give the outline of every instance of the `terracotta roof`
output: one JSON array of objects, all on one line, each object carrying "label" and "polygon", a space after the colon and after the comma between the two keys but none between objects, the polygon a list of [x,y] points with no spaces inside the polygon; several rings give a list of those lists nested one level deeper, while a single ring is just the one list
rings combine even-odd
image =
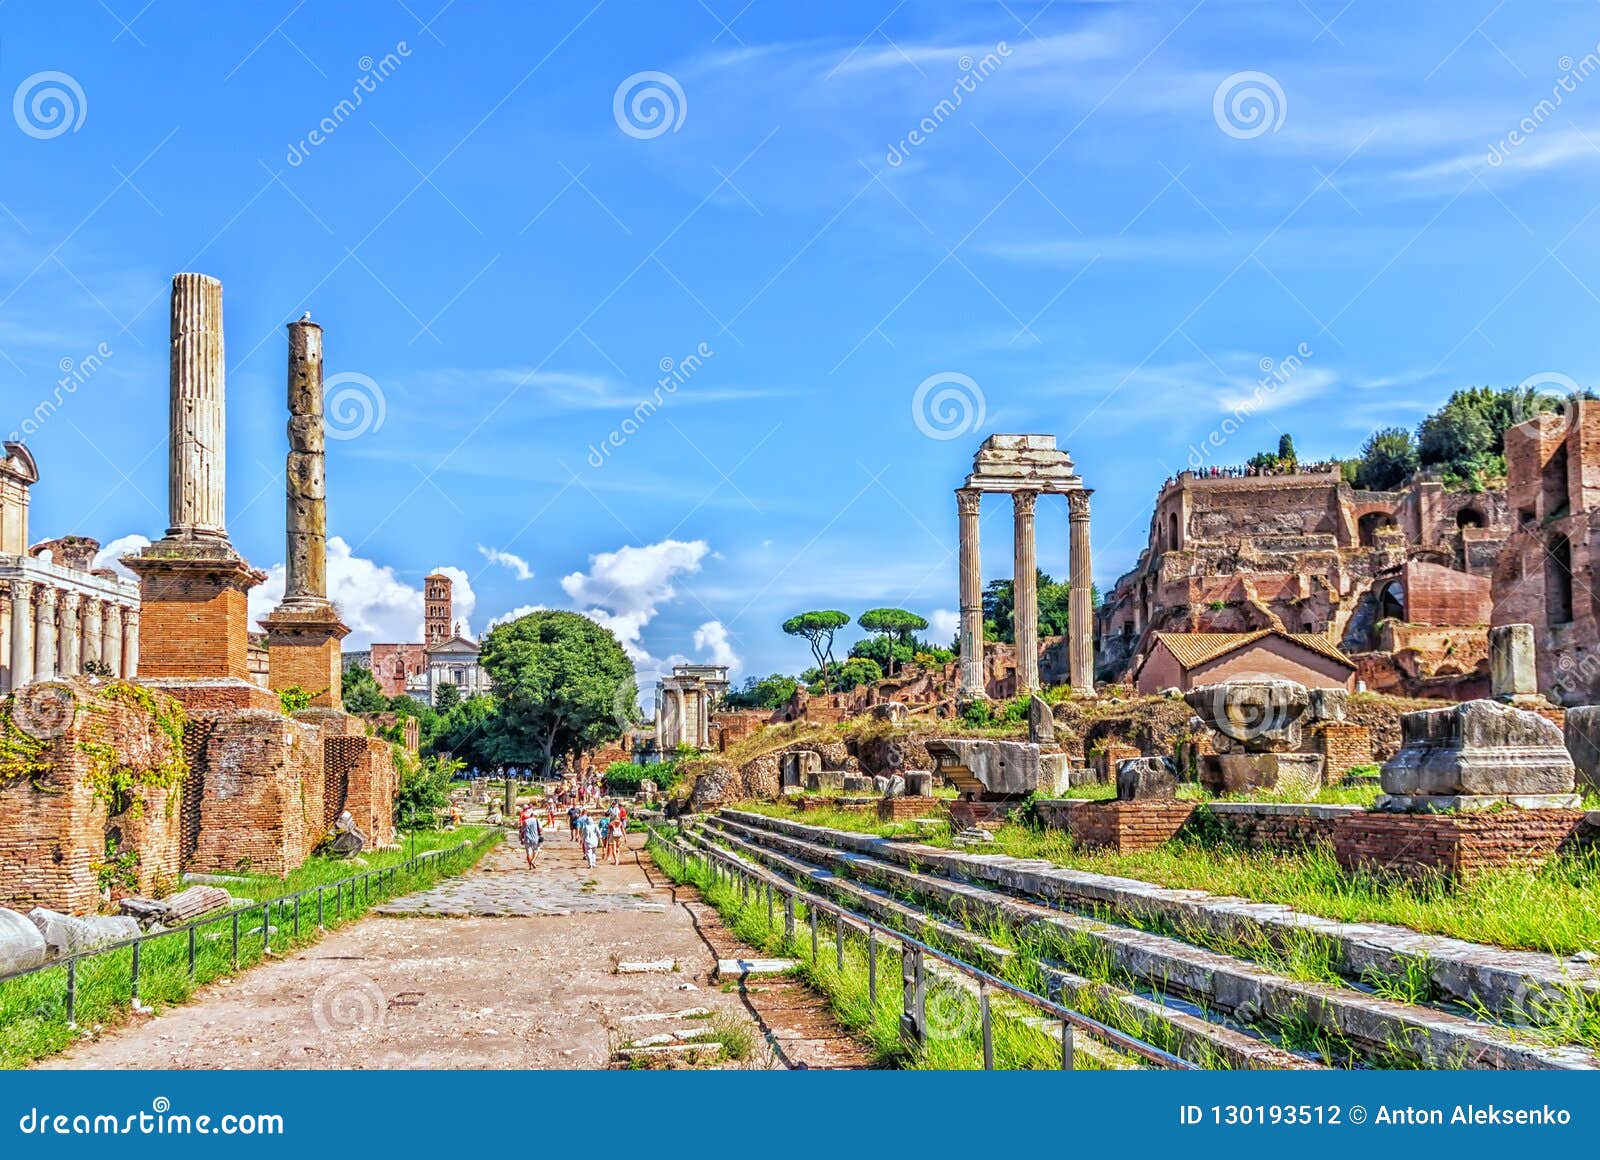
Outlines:
[{"label": "terracotta roof", "polygon": [[1247,633],[1187,633],[1157,632],[1152,635],[1155,641],[1164,644],[1185,669],[1194,668],[1270,636],[1281,637],[1354,670],[1356,665],[1323,635],[1312,633],[1291,633],[1273,629],[1264,629]]}]

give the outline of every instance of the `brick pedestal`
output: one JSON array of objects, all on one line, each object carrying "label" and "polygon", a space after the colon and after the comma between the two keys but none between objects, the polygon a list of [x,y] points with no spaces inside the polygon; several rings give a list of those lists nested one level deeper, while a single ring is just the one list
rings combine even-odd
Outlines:
[{"label": "brick pedestal", "polygon": [[881,800],[877,806],[878,817],[884,821],[893,821],[927,816],[937,809],[937,799],[930,797],[907,796],[887,797]]},{"label": "brick pedestal", "polygon": [[139,576],[141,589],[139,674],[147,678],[217,678],[249,681],[247,591],[264,581],[265,574],[253,569],[225,545],[209,549],[179,541],[160,541],[136,556],[124,557],[124,563]]},{"label": "brick pedestal", "polygon": [[1121,852],[1131,852],[1152,849],[1174,838],[1189,819],[1195,808],[1192,803],[1173,801],[1112,802],[1090,802],[1064,812],[1067,829],[1077,844],[1086,848],[1103,848]]},{"label": "brick pedestal", "polygon": [[1457,880],[1484,870],[1516,864],[1535,865],[1542,863],[1577,833],[1585,818],[1581,810],[1504,810],[1451,814],[1370,812],[1342,820],[1334,830],[1333,841],[1338,862],[1347,872],[1364,871],[1417,879],[1437,875]]},{"label": "brick pedestal", "polygon": [[196,715],[195,726],[205,736],[199,765],[191,771],[189,791],[196,829],[189,869],[226,872],[241,869],[282,876],[302,864],[322,835],[326,785],[321,731],[268,710],[243,710]]},{"label": "brick pedestal", "polygon": [[1371,731],[1365,726],[1339,722],[1328,722],[1318,727],[1314,742],[1315,751],[1325,757],[1324,778],[1326,784],[1336,784],[1351,768],[1373,764]]},{"label": "brick pedestal", "polygon": [[259,622],[267,635],[269,687],[275,692],[297,687],[315,695],[310,704],[317,707],[338,709],[342,704],[342,662],[340,642],[350,631],[338,618],[331,606],[309,609],[302,612],[281,606]]}]

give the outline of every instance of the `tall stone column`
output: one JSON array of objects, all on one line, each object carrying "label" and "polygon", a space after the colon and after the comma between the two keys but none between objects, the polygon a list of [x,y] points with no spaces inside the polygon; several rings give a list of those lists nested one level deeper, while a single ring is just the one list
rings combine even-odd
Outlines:
[{"label": "tall stone column", "polygon": [[169,539],[203,537],[226,540],[225,515],[225,375],[221,282],[198,273],[184,273],[174,276],[171,296],[170,357]]},{"label": "tall stone column", "polygon": [[33,608],[33,583],[15,579],[12,583],[12,619],[10,639],[10,662],[12,689],[20,688],[34,678],[34,646],[35,616]]},{"label": "tall stone column", "polygon": [[1072,688],[1077,694],[1092,696],[1094,692],[1094,663],[1092,585],[1092,566],[1090,550],[1090,489],[1068,492],[1070,543],[1069,647],[1069,677]]},{"label": "tall stone column", "polygon": [[983,666],[983,632],[982,579],[980,557],[980,516],[981,492],[974,489],[957,489],[960,619],[958,696],[962,699],[978,699],[986,696]]},{"label": "tall stone column", "polygon": [[126,679],[131,679],[139,675],[140,661],[140,611],[136,608],[126,608],[123,614],[122,653],[120,676]]},{"label": "tall stone column", "polygon": [[114,603],[106,603],[102,624],[101,661],[114,676],[121,677],[125,675],[122,668],[124,647],[123,634],[123,607]]},{"label": "tall stone column", "polygon": [[57,610],[57,590],[41,584],[38,590],[35,605],[34,658],[34,679],[44,679],[56,676],[58,669],[56,614]]},{"label": "tall stone column", "polygon": [[[186,273],[174,276],[171,307],[169,526],[166,537],[122,561],[139,576],[145,645],[139,659],[142,674],[182,700],[190,696],[196,677],[209,681],[204,692],[206,708],[276,708],[279,700],[250,681],[247,592],[266,578],[237,555],[225,530],[225,404],[221,284],[206,275]],[[125,677],[137,671],[124,658]],[[124,630],[125,651],[132,632]]]},{"label": "tall stone column", "polygon": [[286,577],[284,598],[277,608],[259,622],[267,634],[270,687],[277,692],[296,686],[314,694],[313,706],[338,709],[342,703],[342,661],[339,642],[348,633],[328,597],[326,573],[326,463],[323,415],[323,329],[307,317],[289,325],[287,387],[289,448],[286,465]]},{"label": "tall stone column", "polygon": [[1014,511],[1014,590],[1013,631],[1017,659],[1016,668],[1016,693],[1022,696],[1037,691],[1039,684],[1038,661],[1038,616],[1035,511],[1038,494],[1033,491],[1012,492]]},{"label": "tall stone column", "polygon": [[81,672],[91,662],[102,663],[103,624],[102,613],[105,604],[97,597],[85,596],[82,601],[80,638],[81,648],[79,667]]},{"label": "tall stone column", "polygon": [[78,674],[81,670],[81,646],[79,610],[81,598],[77,593],[62,591],[58,598],[58,673],[65,676]]}]

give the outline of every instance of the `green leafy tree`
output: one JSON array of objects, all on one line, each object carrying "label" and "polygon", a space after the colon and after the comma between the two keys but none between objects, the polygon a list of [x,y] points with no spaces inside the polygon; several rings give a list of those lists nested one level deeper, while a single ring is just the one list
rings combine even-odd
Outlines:
[{"label": "green leafy tree", "polygon": [[1394,489],[1418,467],[1418,455],[1410,432],[1402,428],[1386,428],[1373,433],[1363,445],[1354,481],[1356,487],[1365,490],[1385,491]]},{"label": "green leafy tree", "polygon": [[462,701],[461,694],[459,686],[452,682],[441,682],[434,694],[434,708],[440,715],[445,715]]},{"label": "green leafy tree", "polygon": [[862,613],[857,620],[858,626],[869,633],[878,634],[884,643],[888,672],[892,675],[896,666],[895,645],[902,645],[909,654],[914,633],[928,629],[928,620],[904,609],[894,608],[877,608]]},{"label": "green leafy tree", "polygon": [[405,831],[433,830],[438,827],[441,812],[449,807],[449,784],[466,765],[463,761],[439,757],[415,758],[397,748],[399,783],[395,804],[396,826]]},{"label": "green leafy tree", "polygon": [[493,685],[500,718],[501,754],[536,753],[546,778],[561,758],[618,738],[630,722],[627,707],[632,697],[634,669],[614,634],[587,617],[566,611],[539,611],[494,628],[484,640],[479,659]]},{"label": "green leafy tree", "polygon": [[370,668],[364,665],[354,665],[344,672],[342,680],[342,702],[344,710],[351,714],[368,714],[385,712],[389,707],[389,699],[383,692]]},{"label": "green leafy tree", "polygon": [[731,691],[725,696],[725,702],[730,709],[776,709],[786,705],[793,696],[798,684],[796,678],[780,674],[773,674],[764,678],[748,677],[740,689]]},{"label": "green leafy tree", "polygon": [[[1058,636],[1067,634],[1070,623],[1070,584],[1056,582],[1046,573],[1039,569],[1036,576],[1039,635],[1044,636]],[[1010,579],[990,581],[983,595],[986,640],[1014,643],[1014,585]],[[1098,604],[1098,595],[1091,590],[1091,604]]]},{"label": "green leafy tree", "polygon": [[805,638],[822,676],[822,686],[824,693],[830,689],[830,670],[834,662],[833,645],[836,632],[850,623],[850,618],[846,613],[836,610],[814,610],[798,614],[783,622],[782,629],[785,634]]},{"label": "green leafy tree", "polygon": [[[883,679],[883,669],[874,661],[865,657],[853,656],[833,668],[831,676],[833,691],[846,692],[865,684],[869,684]],[[813,668],[802,674],[802,680],[819,689],[823,689],[821,669]]]}]

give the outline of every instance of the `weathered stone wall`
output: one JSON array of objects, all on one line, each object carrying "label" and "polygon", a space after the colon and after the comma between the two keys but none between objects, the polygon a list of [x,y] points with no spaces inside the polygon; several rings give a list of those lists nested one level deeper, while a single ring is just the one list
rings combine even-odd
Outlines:
[{"label": "weathered stone wall", "polygon": [[322,833],[325,778],[321,730],[267,710],[240,710],[215,714],[199,766],[191,772],[190,793],[197,798],[198,829],[191,869],[228,872],[243,868],[255,873],[283,875],[302,864]]}]

